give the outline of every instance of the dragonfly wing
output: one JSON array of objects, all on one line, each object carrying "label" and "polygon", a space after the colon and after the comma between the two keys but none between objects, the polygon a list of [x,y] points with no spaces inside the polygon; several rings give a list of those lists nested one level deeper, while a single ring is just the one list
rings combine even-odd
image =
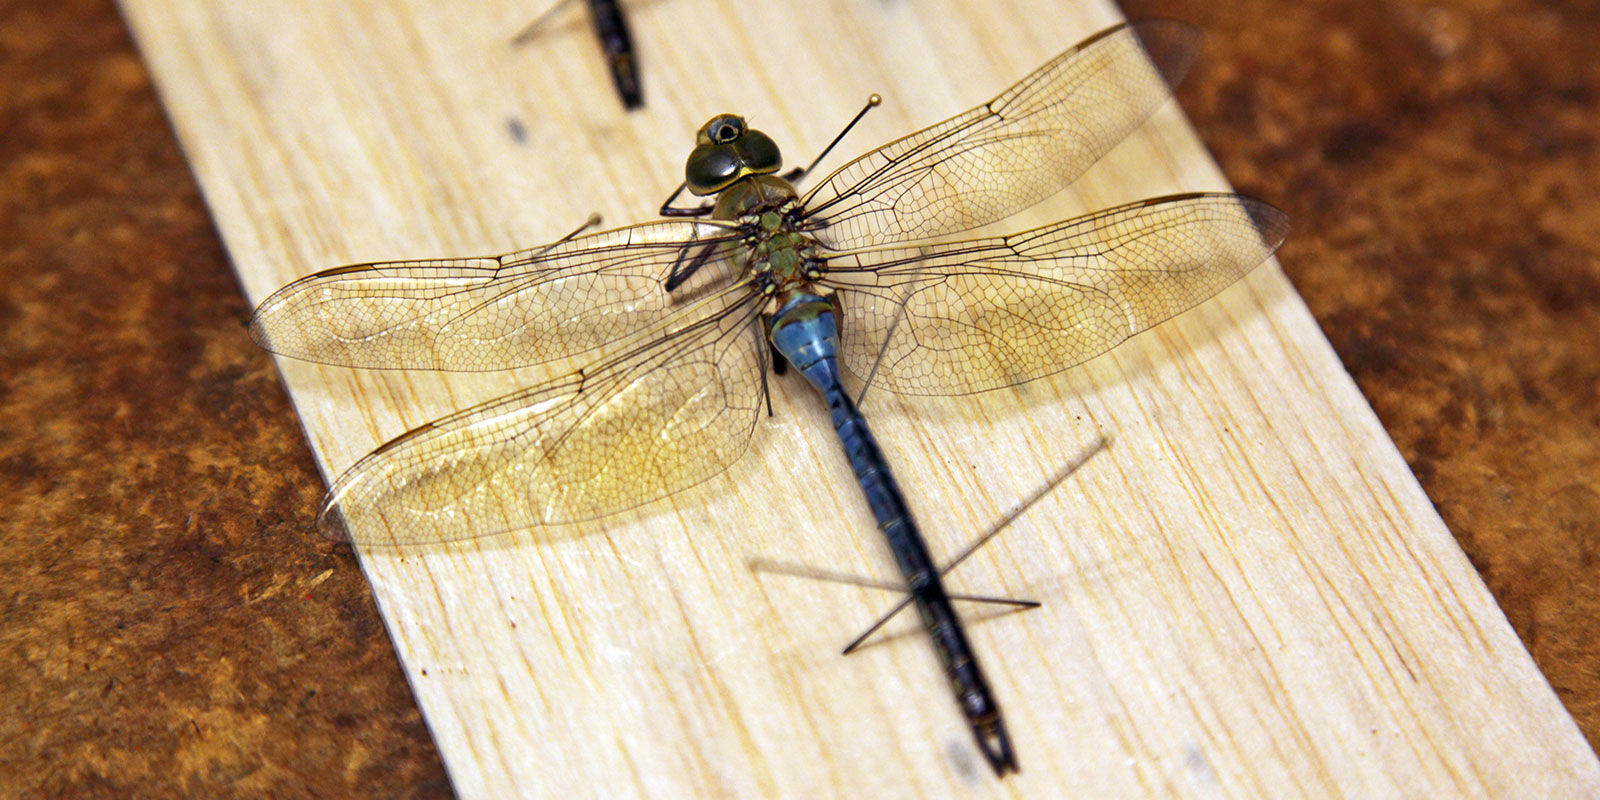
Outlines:
[{"label": "dragonfly wing", "polygon": [[852,373],[898,393],[924,395],[963,394],[1013,385],[1049,375],[1087,360],[1216,294],[1270,256],[1288,234],[1287,216],[1267,204],[1236,194],[1195,194],[1146,200],[1005,237],[904,248],[859,251],[830,257],[826,283],[842,291],[841,359]]},{"label": "dragonfly wing", "polygon": [[979,227],[1017,213],[1067,186],[1152,114],[1187,70],[1198,50],[1199,32],[1192,25],[1168,20],[1151,20],[1113,27],[1061,54],[988,103],[870,152],[834,172],[806,197],[804,208],[818,227],[811,235],[830,248],[847,249],[930,238]]},{"label": "dragonfly wing", "polygon": [[325,500],[319,523],[326,535],[376,546],[461,540],[534,527],[587,520],[619,512],[688,488],[720,473],[743,454],[763,405],[762,368],[766,345],[753,321],[758,317],[757,295],[743,286],[702,301],[677,329],[588,369],[442,419],[402,435],[357,463],[336,481]]},{"label": "dragonfly wing", "polygon": [[669,294],[662,286],[675,265],[692,260],[700,250],[735,236],[736,228],[702,221],[667,221],[620,228],[498,257],[389,262],[340,267],[303,278],[278,290],[259,306],[251,322],[252,335],[265,349],[293,358],[349,367],[475,371],[501,370],[551,361],[593,350],[657,323],[695,295],[732,280],[726,251],[720,248],[687,285]]}]

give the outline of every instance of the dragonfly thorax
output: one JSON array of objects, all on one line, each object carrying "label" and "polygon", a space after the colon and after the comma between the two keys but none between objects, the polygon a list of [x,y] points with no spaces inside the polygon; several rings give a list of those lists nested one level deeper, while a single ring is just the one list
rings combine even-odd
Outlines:
[{"label": "dragonfly thorax", "polygon": [[790,231],[784,231],[765,237],[751,251],[750,270],[757,279],[763,281],[769,294],[780,292],[801,283],[808,283],[822,277],[822,261],[815,251],[815,243],[805,235]]},{"label": "dragonfly thorax", "polygon": [[771,295],[808,283],[821,277],[825,263],[815,239],[797,230],[794,220],[799,209],[798,195],[788,181],[774,175],[749,175],[721,191],[712,214],[713,219],[737,221],[746,232],[742,246],[747,274]]},{"label": "dragonfly thorax", "polygon": [[807,288],[824,275],[826,262],[818,245],[812,237],[795,229],[791,214],[798,205],[791,199],[776,208],[770,208],[740,217],[740,221],[750,232],[745,241],[748,253],[746,267],[749,275],[769,297]]},{"label": "dragonfly thorax", "polygon": [[783,212],[785,217],[798,200],[798,196],[792,184],[780,177],[773,175],[749,175],[721,190],[711,215],[713,219],[734,220],[759,216],[769,211]]}]

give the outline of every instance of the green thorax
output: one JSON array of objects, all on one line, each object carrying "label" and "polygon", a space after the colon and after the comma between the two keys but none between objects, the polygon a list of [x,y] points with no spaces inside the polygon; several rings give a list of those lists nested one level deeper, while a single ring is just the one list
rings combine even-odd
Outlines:
[{"label": "green thorax", "polygon": [[713,209],[712,219],[735,220],[754,214],[777,209],[797,199],[797,194],[791,184],[779,177],[771,175],[750,175],[722,190]]},{"label": "green thorax", "polygon": [[751,263],[754,269],[768,273],[776,286],[785,286],[815,277],[814,258],[808,262],[808,257],[813,255],[813,242],[805,235],[786,229],[783,213],[773,210],[766,210],[756,218],[763,234],[751,250]]},{"label": "green thorax", "polygon": [[796,195],[789,182],[772,176],[752,176],[722,191],[713,213],[714,218],[742,221],[750,226],[750,235],[738,247],[745,248],[745,263],[752,274],[765,277],[768,290],[774,292],[820,277],[816,245],[810,237],[792,229],[788,216],[794,207]]}]

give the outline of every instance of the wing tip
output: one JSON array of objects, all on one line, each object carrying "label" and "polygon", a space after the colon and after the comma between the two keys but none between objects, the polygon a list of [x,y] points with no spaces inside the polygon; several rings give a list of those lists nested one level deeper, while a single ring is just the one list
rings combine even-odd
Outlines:
[{"label": "wing tip", "polygon": [[[330,484],[317,515],[316,524],[321,535],[330,542],[349,544],[385,544],[384,536],[374,536],[369,532],[358,532],[347,505],[349,500],[355,502],[357,515],[366,521],[371,521],[372,514],[360,512],[371,510],[370,506],[361,502],[366,494],[356,489],[366,483],[367,474],[362,468],[373,460],[374,454],[369,454],[348,469]],[[386,525],[379,529],[391,535]]]},{"label": "wing tip", "polygon": [[330,492],[317,516],[317,527],[324,539],[334,543],[351,544],[355,541],[352,536],[347,518],[340,507],[334,494]]},{"label": "wing tip", "polygon": [[[302,357],[282,348],[293,347],[292,342],[278,341],[270,329],[277,327],[280,333],[294,329],[283,324],[287,318],[292,321],[296,298],[309,278],[302,278],[279,287],[274,291],[253,310],[248,325],[250,338],[262,349],[275,354],[296,358]],[[279,324],[273,325],[274,319]]]},{"label": "wing tip", "polygon": [[1203,38],[1202,29],[1193,24],[1175,19],[1155,18],[1128,23],[1125,27],[1133,33],[1169,87],[1175,87],[1181,82],[1197,59]]},{"label": "wing tip", "polygon": [[262,311],[258,308],[252,315],[248,323],[249,336],[256,345],[267,352],[276,352],[273,345],[272,337],[264,320]]},{"label": "wing tip", "polygon": [[1292,228],[1289,215],[1271,204],[1248,195],[1233,193],[1205,192],[1190,192],[1150,198],[1132,203],[1129,207],[1148,207],[1197,201],[1214,202],[1237,205],[1248,219],[1252,228],[1257,232],[1266,249],[1263,259],[1278,249],[1286,239]]},{"label": "wing tip", "polygon": [[1238,200],[1264,244],[1268,255],[1277,251],[1287,238],[1292,228],[1290,218],[1287,213],[1268,203],[1248,196],[1239,195]]}]

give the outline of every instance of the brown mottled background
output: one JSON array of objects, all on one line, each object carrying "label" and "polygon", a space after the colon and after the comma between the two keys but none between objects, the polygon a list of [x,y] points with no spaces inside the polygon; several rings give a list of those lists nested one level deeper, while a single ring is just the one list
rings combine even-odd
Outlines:
[{"label": "brown mottled background", "polygon": [[[307,535],[321,484],[271,362],[245,335],[247,308],[145,71],[111,0],[0,1],[0,672],[0,796],[448,796],[449,786],[352,557]],[[1590,742],[1600,742],[1600,119],[1600,5],[1523,0],[1239,2],[1130,0],[1128,15],[1186,18],[1208,31],[1207,51],[1179,99],[1237,187],[1285,207],[1297,224],[1281,260],[1392,436]],[[646,84],[682,77],[651,73],[648,37],[639,41]]]}]

